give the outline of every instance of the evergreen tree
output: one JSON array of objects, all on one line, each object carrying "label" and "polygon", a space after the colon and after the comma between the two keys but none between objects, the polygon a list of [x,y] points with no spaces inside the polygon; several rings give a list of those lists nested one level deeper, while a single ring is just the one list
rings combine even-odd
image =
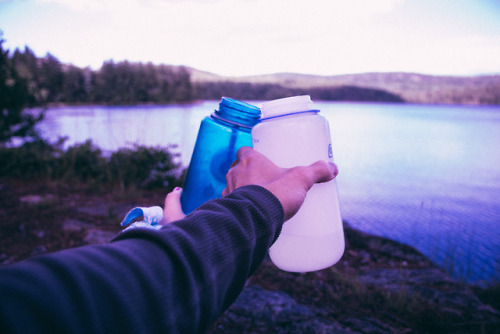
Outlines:
[{"label": "evergreen tree", "polygon": [[62,101],[68,103],[84,103],[89,102],[89,93],[87,89],[87,84],[85,68],[84,70],[70,64],[64,71],[62,93],[63,91]]},{"label": "evergreen tree", "polygon": [[40,86],[40,75],[38,67],[39,60],[34,53],[30,48],[26,46],[23,53],[18,49],[15,50],[13,55],[11,59],[19,76],[24,79],[27,83],[30,96],[29,106],[33,106],[38,105],[42,102],[42,98],[39,94],[41,93]]},{"label": "evergreen tree", "polygon": [[18,73],[14,65],[9,57],[9,51],[3,48],[4,39],[0,33],[0,144],[4,144],[15,137],[38,137],[34,128],[36,123],[42,119],[43,113],[36,115],[27,112],[25,108],[32,98],[29,92],[27,80],[21,77]]},{"label": "evergreen tree", "polygon": [[56,57],[49,53],[41,60],[40,73],[40,87],[42,92],[42,96],[46,102],[60,102],[62,98],[62,91],[64,78],[64,74],[62,69],[62,65]]}]

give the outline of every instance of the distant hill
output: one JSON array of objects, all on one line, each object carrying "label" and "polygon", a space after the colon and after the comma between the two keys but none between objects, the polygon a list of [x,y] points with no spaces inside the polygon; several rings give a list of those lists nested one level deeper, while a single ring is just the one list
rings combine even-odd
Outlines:
[{"label": "distant hill", "polygon": [[330,96],[346,91],[356,93],[361,93],[361,98],[353,98],[353,100],[363,100],[364,95],[382,96],[380,100],[387,99],[392,102],[398,102],[398,98],[405,102],[414,103],[445,104],[500,104],[500,75],[464,76],[435,76],[412,73],[371,73],[331,76],[324,76],[289,73],[280,73],[264,75],[235,77],[226,77],[188,67],[193,84],[201,85],[205,87],[210,84],[249,84],[254,86],[265,85],[274,89],[281,87],[304,92],[311,91],[321,98],[320,92],[334,91]]}]

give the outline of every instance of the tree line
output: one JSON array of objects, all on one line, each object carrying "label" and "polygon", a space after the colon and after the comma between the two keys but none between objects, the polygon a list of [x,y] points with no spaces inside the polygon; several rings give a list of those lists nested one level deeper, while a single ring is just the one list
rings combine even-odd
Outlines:
[{"label": "tree line", "polygon": [[221,81],[223,82],[202,82],[194,84],[194,90],[198,99],[217,99],[223,96],[228,96],[239,99],[246,100],[271,100],[289,96],[302,95],[310,95],[313,100],[334,101],[360,101],[383,102],[405,102],[400,96],[381,89],[371,88],[367,88],[345,85],[330,87],[313,87],[307,88],[286,87],[278,84],[237,82]]},{"label": "tree line", "polygon": [[76,104],[96,104],[129,105],[145,103],[154,103],[158,104],[208,99],[218,100],[223,96],[247,100],[266,100],[295,95],[309,94],[315,100],[345,100],[403,102],[400,97],[380,89],[372,89],[349,86],[304,89],[287,87],[277,84],[242,83],[234,82],[209,82],[193,83],[188,69],[182,66],[158,65],[150,63],[137,63],[126,61],[115,62],[111,60],[105,61],[99,70],[94,70],[61,63],[56,57],[49,53],[44,57],[38,58],[28,46],[23,50],[17,49],[7,55],[20,80],[28,87],[29,106],[37,106],[57,103]]},{"label": "tree line", "polygon": [[183,67],[176,67],[165,65],[154,65],[150,63],[132,63],[127,61],[115,62],[111,60],[104,62],[99,70],[94,70],[61,63],[57,58],[49,53],[44,58],[38,58],[28,46],[23,50],[17,49],[9,55],[10,61],[20,80],[23,80],[28,88],[30,106],[37,106],[55,103],[82,104],[130,104],[184,102],[193,100],[193,92],[189,72]]}]

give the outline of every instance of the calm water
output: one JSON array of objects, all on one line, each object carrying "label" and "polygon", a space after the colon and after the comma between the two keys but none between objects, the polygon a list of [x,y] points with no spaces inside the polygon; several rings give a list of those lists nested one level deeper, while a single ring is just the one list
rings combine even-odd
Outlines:
[{"label": "calm water", "polygon": [[[324,116],[330,121],[335,158],[340,170],[338,181],[343,218],[353,226],[368,232],[388,237],[412,245],[457,277],[472,282],[500,279],[500,150],[496,147],[500,141],[500,107],[432,106],[389,104],[331,103],[317,103]],[[59,136],[69,136],[68,145],[91,138],[102,149],[110,151],[134,143],[149,145],[177,144],[184,165],[189,164],[200,121],[218,106],[218,101],[206,101],[199,104],[143,107],[69,107],[50,109],[40,127],[48,138],[55,139]]]}]

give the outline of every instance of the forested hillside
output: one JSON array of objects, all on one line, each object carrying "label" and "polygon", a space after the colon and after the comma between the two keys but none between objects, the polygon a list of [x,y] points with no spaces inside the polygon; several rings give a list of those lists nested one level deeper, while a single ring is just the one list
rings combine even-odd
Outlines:
[{"label": "forested hillside", "polygon": [[[270,85],[291,89],[296,89],[308,91],[334,91],[344,87],[354,87],[387,93],[389,97],[398,97],[406,102],[415,103],[446,104],[500,104],[500,75],[489,75],[464,77],[458,76],[434,76],[411,73],[371,73],[331,76],[323,76],[287,73],[281,73],[257,76],[239,77],[224,77],[190,68],[192,83],[243,83],[255,85]],[[320,94],[318,99],[322,99]]]},{"label": "forested hillside", "polygon": [[30,105],[41,105],[49,103],[68,103],[91,104],[95,103],[114,104],[162,103],[192,101],[193,97],[190,79],[190,75],[184,67],[179,67],[138,63],[105,61],[99,70],[95,71],[88,68],[81,68],[71,65],[61,63],[57,58],[50,54],[38,59],[30,48],[26,47],[24,51],[16,49],[11,55],[11,61],[19,76],[28,85],[31,98]]},{"label": "forested hillside", "polygon": [[158,65],[150,63],[116,62],[112,60],[105,61],[98,70],[61,63],[55,56],[48,54],[44,58],[37,57],[28,46],[23,50],[17,49],[8,53],[8,59],[17,73],[17,79],[28,88],[30,106],[64,103],[69,104],[100,104],[129,105],[147,103],[161,104],[206,99],[218,100],[222,96],[229,96],[237,99],[250,100],[266,100],[295,95],[309,94],[314,100],[345,101],[397,102],[445,104],[500,104],[500,75],[468,77],[447,77],[405,73],[372,73],[334,76],[320,76],[286,73],[244,77],[225,77],[182,66]]}]

